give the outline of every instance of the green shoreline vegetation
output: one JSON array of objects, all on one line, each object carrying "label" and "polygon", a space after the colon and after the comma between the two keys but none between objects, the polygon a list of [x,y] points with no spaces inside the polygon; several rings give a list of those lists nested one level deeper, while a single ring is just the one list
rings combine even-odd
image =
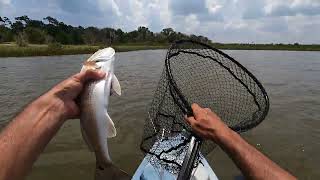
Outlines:
[{"label": "green shoreline vegetation", "polygon": [[[9,43],[5,44],[0,44],[0,57],[16,57],[39,56],[45,56],[66,55],[87,54],[91,54],[100,49],[104,46],[84,45],[59,45],[51,44],[47,45],[41,44],[43,45],[30,44],[26,47],[20,47],[13,43]],[[213,47],[223,50],[267,50],[298,51],[320,51],[320,45],[290,45],[285,44],[281,45],[263,44],[256,44],[252,45],[248,44],[222,44],[212,43]],[[142,50],[166,49],[170,46],[167,44],[122,44],[124,45],[118,44],[120,45],[110,45],[118,52],[122,52]]]},{"label": "green shoreline vegetation", "polygon": [[15,17],[13,21],[6,17],[0,17],[0,57],[12,57],[35,56],[67,55],[80,54],[90,54],[104,47],[111,46],[115,48],[118,52],[155,49],[167,49],[172,42],[181,39],[189,39],[209,44],[218,49],[243,50],[276,50],[299,51],[320,51],[320,45],[302,45],[297,43],[293,44],[232,44],[214,43],[206,37],[192,34],[188,35],[175,31],[171,28],[166,28],[159,32],[152,32],[146,27],[138,27],[138,29],[130,32],[125,32],[120,29],[89,27],[74,27],[61,22],[54,18],[49,16],[42,20],[33,20],[26,16]]},{"label": "green shoreline vegetation", "polygon": [[[17,57],[40,56],[47,56],[66,55],[87,54],[91,54],[102,48],[104,48],[104,46],[87,45],[71,45],[51,44],[47,45],[41,44],[42,45],[36,44],[30,44],[26,47],[20,47],[13,43],[8,43],[6,44],[0,44],[0,57]],[[122,52],[142,50],[167,49],[168,45],[112,45],[113,48],[118,52]]]}]

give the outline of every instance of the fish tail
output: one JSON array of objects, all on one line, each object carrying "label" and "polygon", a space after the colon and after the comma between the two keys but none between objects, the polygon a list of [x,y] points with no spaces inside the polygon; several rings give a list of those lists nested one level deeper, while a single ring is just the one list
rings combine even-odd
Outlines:
[{"label": "fish tail", "polygon": [[128,174],[119,168],[115,166],[116,165],[109,163],[111,164],[107,164],[99,163],[97,161],[96,165],[95,174],[95,180],[130,180],[131,178]]}]

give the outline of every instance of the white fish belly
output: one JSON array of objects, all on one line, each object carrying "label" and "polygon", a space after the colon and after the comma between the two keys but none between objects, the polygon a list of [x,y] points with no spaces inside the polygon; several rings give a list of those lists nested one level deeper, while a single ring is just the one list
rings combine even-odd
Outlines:
[{"label": "white fish belly", "polygon": [[81,125],[84,132],[83,133],[88,145],[95,153],[97,161],[103,161],[104,163],[111,162],[108,150],[107,137],[109,127],[110,123],[108,122],[107,113],[107,107],[109,96],[105,96],[105,89],[106,91],[105,85],[107,85],[106,80],[100,80],[102,81],[91,82],[85,89],[83,96],[82,94],[81,121]]}]

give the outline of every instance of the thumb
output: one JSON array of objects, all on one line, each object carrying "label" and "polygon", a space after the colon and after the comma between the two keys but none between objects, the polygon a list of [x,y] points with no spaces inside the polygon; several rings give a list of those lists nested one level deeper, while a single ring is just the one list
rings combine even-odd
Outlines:
[{"label": "thumb", "polygon": [[82,83],[84,83],[90,80],[94,80],[103,79],[101,78],[105,77],[106,73],[102,71],[87,70],[82,72],[81,72],[75,75],[75,79],[76,78]]}]

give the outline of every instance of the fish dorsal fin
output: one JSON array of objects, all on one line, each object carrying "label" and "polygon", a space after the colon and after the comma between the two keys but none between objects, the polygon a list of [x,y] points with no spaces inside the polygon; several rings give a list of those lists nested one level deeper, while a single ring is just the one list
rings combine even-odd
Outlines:
[{"label": "fish dorsal fin", "polygon": [[113,75],[111,83],[111,90],[117,94],[117,95],[121,96],[121,87],[119,82],[116,76],[114,75]]},{"label": "fish dorsal fin", "polygon": [[111,138],[116,136],[116,129],[114,124],[108,113],[106,113],[107,123],[106,121],[107,125],[106,123],[107,133],[107,138]]},{"label": "fish dorsal fin", "polygon": [[90,145],[90,141],[89,141],[85,131],[84,130],[82,126],[81,125],[81,130],[82,136],[84,140],[87,145],[89,150],[92,152],[94,152],[94,150],[91,144]]}]

